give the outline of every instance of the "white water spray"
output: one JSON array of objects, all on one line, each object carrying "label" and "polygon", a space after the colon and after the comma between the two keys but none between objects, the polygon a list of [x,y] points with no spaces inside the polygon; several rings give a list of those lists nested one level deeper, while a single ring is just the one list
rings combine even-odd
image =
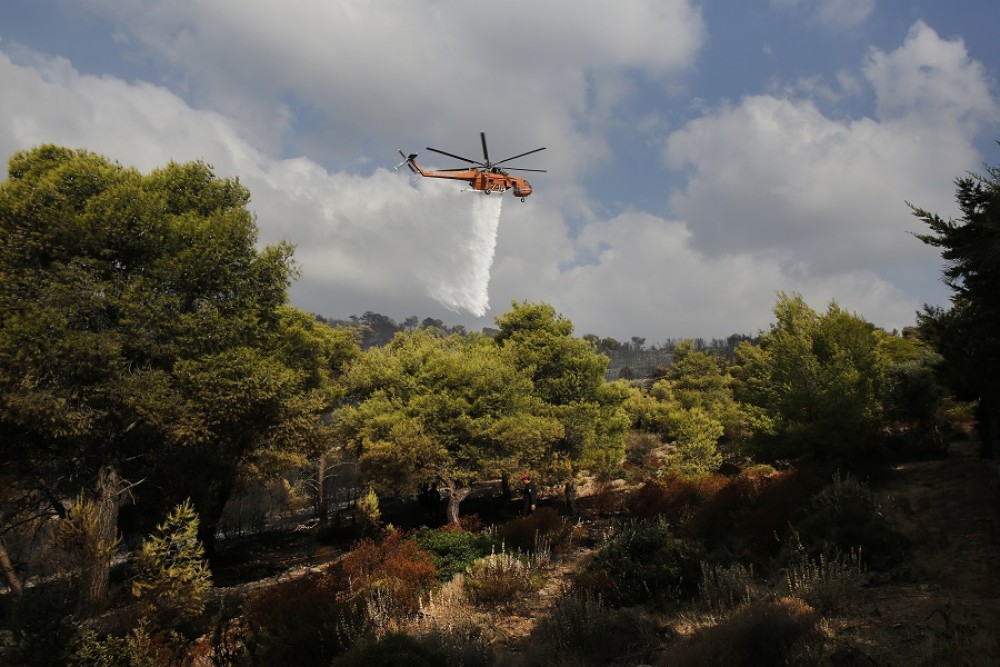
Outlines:
[{"label": "white water spray", "polygon": [[463,242],[453,249],[459,256],[449,257],[455,271],[446,271],[428,286],[430,296],[452,311],[464,310],[478,317],[484,316],[489,308],[488,284],[493,261],[503,197],[496,195],[482,195],[477,193],[471,197],[471,228],[455,229],[455,235]]}]

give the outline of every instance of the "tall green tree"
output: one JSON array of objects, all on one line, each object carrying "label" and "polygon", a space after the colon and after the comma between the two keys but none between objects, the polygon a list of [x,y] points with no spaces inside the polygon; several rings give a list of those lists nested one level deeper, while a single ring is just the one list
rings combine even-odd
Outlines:
[{"label": "tall green tree", "polygon": [[945,382],[961,399],[977,401],[977,426],[985,451],[992,456],[1000,456],[1000,367],[1000,168],[987,166],[984,174],[975,174],[956,179],[956,198],[962,215],[957,219],[944,220],[938,215],[911,205],[914,214],[929,226],[930,232],[916,237],[939,250],[947,264],[943,273],[944,281],[952,290],[950,310],[926,308],[918,319],[923,335],[934,344],[945,360],[942,370]]},{"label": "tall green tree", "polygon": [[557,313],[550,304],[513,303],[510,311],[496,318],[500,330],[493,340],[516,365],[530,376],[535,394],[547,405],[548,413],[564,425],[564,435],[553,446],[542,471],[548,478],[564,482],[567,504],[572,508],[576,498],[575,479],[578,472],[589,470],[601,474],[615,469],[624,458],[625,439],[631,420],[624,407],[631,394],[625,383],[607,383],[604,378],[609,359],[594,350],[589,341],[572,337],[573,323]]},{"label": "tall green tree", "polygon": [[342,442],[359,457],[362,475],[379,490],[388,493],[410,493],[435,482],[448,499],[448,519],[457,523],[461,501],[468,495],[475,480],[499,476],[514,467],[536,465],[549,443],[562,436],[562,424],[543,413],[543,405],[532,393],[531,380],[506,359],[490,340],[479,336],[444,336],[430,329],[398,334],[386,347],[368,349],[350,368],[345,377],[349,403],[337,413]]},{"label": "tall green tree", "polygon": [[[8,179],[0,184],[0,465],[7,473],[42,484],[55,509],[82,490],[99,515],[97,542],[111,544],[116,536],[121,495],[130,485],[137,499],[160,497],[166,508],[190,494],[202,519],[202,536],[208,548],[239,461],[309,436],[318,413],[330,408],[331,397],[317,378],[316,358],[297,358],[289,352],[297,318],[284,308],[287,288],[295,273],[291,246],[282,243],[257,249],[257,225],[247,207],[250,193],[235,179],[218,178],[205,163],[170,164],[145,175],[89,152],[47,145],[15,154],[9,161]],[[80,613],[99,608],[108,583],[107,561],[83,573]]]},{"label": "tall green tree", "polygon": [[851,461],[865,455],[876,440],[884,415],[886,383],[886,366],[881,351],[881,340],[886,335],[858,316],[845,312],[832,302],[822,315],[811,309],[800,296],[781,294],[774,308],[776,322],[760,338],[759,344],[741,343],[736,351],[736,396],[743,404],[754,432],[752,445],[758,455],[769,459],[813,455],[836,461]]}]

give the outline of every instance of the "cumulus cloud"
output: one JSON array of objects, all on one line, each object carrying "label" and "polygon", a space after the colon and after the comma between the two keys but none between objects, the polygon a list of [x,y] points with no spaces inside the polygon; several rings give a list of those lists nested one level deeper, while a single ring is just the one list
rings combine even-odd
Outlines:
[{"label": "cumulus cloud", "polygon": [[873,50],[865,61],[862,74],[875,93],[878,118],[828,118],[810,99],[749,95],[736,104],[724,105],[682,127],[670,136],[664,153],[668,164],[691,175],[671,197],[672,212],[690,226],[692,246],[713,258],[748,252],[782,261],[782,265],[825,281],[871,271],[878,266],[883,279],[898,278],[893,269],[907,262],[923,263],[928,277],[919,288],[933,290],[924,299],[941,294],[934,286],[939,260],[932,250],[906,234],[919,225],[903,202],[910,201],[945,214],[954,210],[952,178],[980,161],[972,144],[975,129],[995,111],[981,67],[970,61],[960,41],[944,41],[925,25],[917,22],[903,45],[890,53]]},{"label": "cumulus cloud", "polygon": [[[952,208],[952,177],[979,163],[970,137],[996,110],[981,66],[970,60],[961,42],[944,40],[918,22],[898,50],[870,50],[858,74],[841,72],[839,89],[805,78],[783,95],[749,95],[732,104],[704,103],[697,118],[668,132],[655,123],[648,132],[663,134],[665,162],[677,175],[668,213],[636,211],[612,215],[581,184],[579,172],[608,151],[602,123],[627,109],[636,71],[662,82],[689,66],[705,37],[700,15],[688,2],[635,2],[609,12],[572,12],[567,2],[534,3],[518,0],[484,22],[479,7],[447,8],[441,3],[276,3],[193,0],[137,2],[88,1],[114,18],[124,39],[165,65],[163,85],[80,74],[69,61],[5,48],[0,53],[0,157],[42,141],[82,146],[147,171],[172,160],[202,159],[250,187],[263,242],[293,241],[303,277],[291,290],[295,306],[340,318],[372,309],[399,319],[415,314],[480,328],[512,300],[547,301],[576,323],[578,331],[618,337],[719,336],[766,327],[777,290],[798,291],[820,309],[830,298],[888,328],[908,325],[921,302],[936,300],[915,279],[937,284],[938,256],[905,232],[917,227],[903,200],[947,214]],[[476,197],[452,182],[423,180],[387,170],[396,145],[416,151],[425,143],[477,158],[479,130],[489,132],[491,152],[505,155],[547,144],[531,166],[550,169],[527,204],[508,199],[502,213],[487,294],[478,291],[475,214]],[[873,91],[878,111],[870,117],[832,117],[814,99],[833,104],[844,95],[858,96],[860,84]],[[445,308],[486,296],[494,310],[484,316],[456,315]],[[431,166],[450,166],[442,156],[425,154]],[[317,118],[296,116],[305,107]]]},{"label": "cumulus cloud", "polygon": [[84,147],[145,171],[172,161],[203,160],[213,165],[219,175],[237,176],[250,188],[263,242],[289,241],[297,245],[296,257],[304,275],[292,294],[303,293],[302,306],[321,313],[347,315],[387,304],[398,311],[437,314],[442,306],[479,315],[488,299],[483,266],[494,242],[474,223],[483,216],[474,197],[442,183],[412,182],[404,176],[381,169],[368,176],[329,171],[307,158],[270,159],[240,137],[231,120],[213,112],[194,110],[166,89],[146,84],[128,84],[113,78],[80,75],[63,59],[32,57],[30,65],[17,64],[0,51],[0,83],[8,93],[0,102],[0,154],[5,158],[17,150],[45,142]]},{"label": "cumulus cloud", "polygon": [[[352,159],[372,141],[392,147],[418,139],[434,145],[464,137],[475,148],[478,131],[488,129],[495,144],[515,152],[541,145],[559,145],[560,151],[547,158],[569,179],[583,159],[606,153],[601,138],[579,130],[582,121],[598,106],[606,109],[629,92],[612,73],[628,68],[656,74],[682,71],[692,63],[706,36],[701,16],[688,0],[642,0],[614,7],[614,11],[584,11],[572,0],[544,2],[512,0],[499,7],[468,3],[416,3],[403,0],[364,3],[303,0],[290,5],[261,0],[92,0],[88,4],[119,24],[136,48],[169,65],[169,74],[191,88],[194,103],[220,109],[273,144],[287,138],[285,126],[269,127],[269,122],[291,99],[307,106],[321,121],[310,136],[312,152],[325,151],[330,160]],[[444,147],[462,154],[462,145]]]}]

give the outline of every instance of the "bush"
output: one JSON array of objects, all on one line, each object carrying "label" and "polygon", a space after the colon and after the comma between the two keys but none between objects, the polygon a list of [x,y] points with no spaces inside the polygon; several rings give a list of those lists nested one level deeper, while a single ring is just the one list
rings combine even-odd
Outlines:
[{"label": "bush", "polygon": [[447,529],[434,530],[426,527],[416,532],[414,537],[419,545],[432,554],[437,571],[438,582],[445,583],[479,559],[490,554],[494,546],[494,542],[489,536],[461,530]]},{"label": "bush", "polygon": [[528,649],[525,659],[526,664],[549,667],[555,665],[571,665],[578,667],[614,664],[625,656],[637,656],[657,645],[656,625],[650,617],[635,610],[618,610],[607,607],[599,594],[590,590],[574,588],[565,591],[556,601],[549,615],[541,619],[533,631],[528,643]]},{"label": "bush", "polygon": [[538,590],[539,586],[531,566],[525,559],[505,551],[501,551],[481,559],[468,568],[464,576],[463,586],[469,600],[480,607],[495,609],[510,609],[517,600],[522,599]]},{"label": "bush", "polygon": [[745,666],[801,664],[793,658],[811,641],[819,637],[817,626],[819,615],[812,607],[797,598],[788,597],[780,599],[758,602],[741,609],[717,625],[698,632],[691,639],[671,647],[663,657],[661,664],[680,667],[710,665]]},{"label": "bush", "polygon": [[372,589],[388,592],[401,611],[412,611],[418,607],[420,596],[434,585],[438,577],[433,555],[412,538],[406,538],[398,531],[394,531],[379,543],[369,539],[362,540],[340,561],[340,570],[356,594]]},{"label": "bush", "polygon": [[649,604],[663,609],[676,601],[690,599],[697,591],[701,575],[700,554],[695,548],[675,537],[664,521],[652,522],[630,521],[619,526],[611,538],[594,557],[588,569],[591,574],[610,582],[607,602],[616,607]]},{"label": "bush", "polygon": [[827,613],[847,610],[855,607],[859,600],[864,578],[864,569],[858,551],[852,551],[846,554],[836,553],[829,555],[821,554],[815,559],[805,558],[786,569],[786,585],[788,594],[802,599],[818,609]]},{"label": "bush", "polygon": [[497,530],[497,535],[507,548],[525,553],[535,553],[540,544],[556,551],[563,550],[570,540],[571,529],[554,508],[546,507],[541,507],[528,516],[512,520],[500,526]]},{"label": "bush", "polygon": [[731,566],[710,565],[702,561],[701,566],[702,575],[698,590],[698,602],[707,611],[713,613],[723,613],[751,603],[762,595],[762,586],[755,578],[752,569],[737,563]]},{"label": "bush", "polygon": [[349,647],[361,628],[366,625],[363,612],[358,604],[344,601],[344,592],[331,576],[315,578],[303,577],[288,583],[270,587],[252,596],[244,606],[244,618],[247,624],[246,651],[252,665],[293,665],[308,667],[313,665],[325,667],[338,655]]},{"label": "bush", "polygon": [[133,595],[143,601],[144,613],[157,616],[163,628],[175,621],[193,617],[202,613],[205,606],[204,598],[212,584],[211,573],[204,555],[204,548],[197,536],[199,522],[197,514],[188,500],[173,509],[167,517],[143,543],[137,555],[134,576],[131,587]]},{"label": "bush", "polygon": [[849,477],[843,479],[837,474],[831,484],[820,491],[805,507],[803,517],[794,524],[794,533],[786,551],[786,559],[793,559],[803,554],[814,558],[832,552],[849,552],[854,549],[860,549],[862,559],[867,566],[881,568],[888,567],[899,562],[905,554],[907,542],[903,536],[892,528],[883,516],[875,495],[868,486]]},{"label": "bush", "polygon": [[678,476],[669,476],[661,480],[649,481],[629,496],[625,503],[625,509],[630,516],[639,519],[662,519],[673,525],[680,525],[690,516],[692,507],[698,500],[695,481]]}]

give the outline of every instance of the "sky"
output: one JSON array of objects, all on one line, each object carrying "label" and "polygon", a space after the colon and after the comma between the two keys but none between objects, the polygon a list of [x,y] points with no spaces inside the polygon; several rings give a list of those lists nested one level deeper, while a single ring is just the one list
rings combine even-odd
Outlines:
[{"label": "sky", "polygon": [[[925,231],[906,203],[957,218],[954,179],[1000,162],[1000,4],[994,0],[635,0],[613,3],[578,0],[509,0],[501,4],[413,0],[0,0],[0,173],[13,153],[45,142],[84,148],[146,172],[169,163],[202,160],[248,187],[262,245],[285,240],[295,245],[300,276],[289,292],[293,306],[336,319],[373,311],[401,321],[412,314],[481,330],[516,302],[546,302],[575,323],[575,333],[659,342],[684,337],[718,338],[767,329],[778,293],[800,293],[813,308],[824,311],[830,300],[889,331],[911,325],[923,304],[948,305],[940,255],[911,235]],[[464,166],[425,147],[480,159],[479,132],[486,132],[493,160],[544,146],[545,150],[509,164],[548,172],[527,174],[535,191],[523,204],[509,192],[498,204],[499,224],[483,226],[483,197],[453,181],[422,179],[396,167],[399,147],[437,169]],[[473,293],[484,314],[453,294]]]}]

